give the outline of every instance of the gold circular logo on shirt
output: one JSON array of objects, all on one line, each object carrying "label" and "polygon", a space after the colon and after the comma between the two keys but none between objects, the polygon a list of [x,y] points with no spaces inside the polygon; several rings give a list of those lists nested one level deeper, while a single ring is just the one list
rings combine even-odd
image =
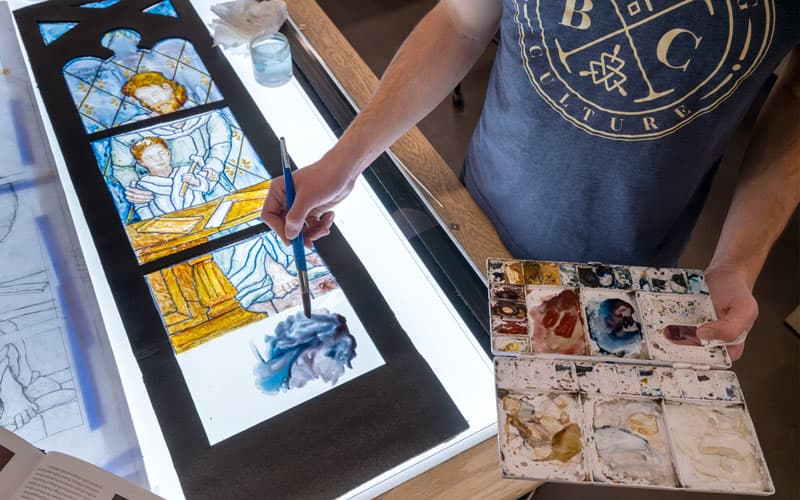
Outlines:
[{"label": "gold circular logo on shirt", "polygon": [[513,0],[523,66],[531,84],[549,105],[574,125],[594,135],[621,140],[641,140],[658,138],[669,134],[722,104],[754,70],[763,59],[771,43],[774,30],[774,0]]}]

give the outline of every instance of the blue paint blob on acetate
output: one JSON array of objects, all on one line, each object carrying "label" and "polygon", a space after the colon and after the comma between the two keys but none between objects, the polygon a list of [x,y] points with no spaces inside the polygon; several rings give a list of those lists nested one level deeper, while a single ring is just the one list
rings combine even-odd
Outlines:
[{"label": "blue paint blob on acetate", "polygon": [[348,331],[345,318],[337,314],[317,313],[307,319],[302,312],[297,312],[276,326],[274,334],[265,336],[265,347],[263,355],[255,345],[251,345],[257,361],[254,373],[258,389],[268,394],[276,394],[280,392],[303,387],[309,382],[316,379],[335,385],[347,368],[352,368],[352,361],[356,354],[356,340]]},{"label": "blue paint blob on acetate", "polygon": [[105,34],[100,43],[114,52],[113,56],[105,60],[94,57],[81,57],[74,59],[65,65],[63,73],[73,99],[88,133],[93,133],[147,118],[165,115],[179,110],[221,100],[222,96],[192,44],[184,39],[165,39],[155,44],[151,50],[139,49],[138,45],[141,38],[137,32],[129,29],[118,29]]},{"label": "blue paint blob on acetate", "polygon": [[169,17],[178,18],[179,16],[177,12],[172,4],[169,0],[163,0],[163,1],[154,5],[143,10],[143,12],[151,14],[160,15]]},{"label": "blue paint blob on acetate", "polygon": [[86,4],[80,6],[81,8],[104,9],[115,5],[122,0],[101,0],[103,1],[94,2]]},{"label": "blue paint blob on acetate", "polygon": [[46,46],[49,45],[79,24],[76,22],[41,22],[39,25],[39,29]]}]

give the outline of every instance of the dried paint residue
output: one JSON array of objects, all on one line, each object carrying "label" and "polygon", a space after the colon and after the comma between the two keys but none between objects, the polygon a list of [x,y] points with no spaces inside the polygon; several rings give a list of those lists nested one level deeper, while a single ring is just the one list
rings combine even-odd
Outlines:
[{"label": "dried paint residue", "polygon": [[548,290],[534,289],[528,294],[529,314],[529,323],[532,328],[534,351],[545,353],[578,354],[585,354],[585,330],[581,313],[579,299],[575,290],[565,289],[554,294]]},{"label": "dried paint residue", "polygon": [[743,491],[765,491],[769,488],[764,466],[760,459],[754,435],[749,426],[742,407],[677,403],[667,403],[666,416],[675,447],[678,465],[684,486],[698,488]]},{"label": "dried paint residue", "polygon": [[596,480],[627,484],[637,484],[673,487],[677,485],[660,405],[654,400],[602,399],[585,402],[585,412],[591,423],[593,431],[593,473]]},{"label": "dried paint residue", "polygon": [[583,458],[582,454],[583,444],[576,396],[567,394],[531,396],[499,391],[498,395],[501,414],[502,431],[501,444],[504,456],[503,467],[507,476],[516,477],[528,477],[557,478],[579,480],[584,478]]}]

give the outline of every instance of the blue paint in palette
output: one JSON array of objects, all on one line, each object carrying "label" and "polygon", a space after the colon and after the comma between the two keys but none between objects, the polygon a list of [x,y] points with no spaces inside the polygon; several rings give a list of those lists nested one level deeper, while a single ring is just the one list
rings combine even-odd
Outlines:
[{"label": "blue paint in palette", "polygon": [[643,339],[641,325],[635,318],[635,309],[631,302],[616,297],[600,298],[588,302],[586,306],[586,314],[591,338],[595,341],[602,353],[620,357],[630,356],[640,352]]}]

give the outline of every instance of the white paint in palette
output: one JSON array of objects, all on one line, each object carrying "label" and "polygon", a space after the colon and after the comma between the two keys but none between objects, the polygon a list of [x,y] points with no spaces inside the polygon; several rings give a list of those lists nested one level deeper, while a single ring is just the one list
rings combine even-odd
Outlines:
[{"label": "white paint in palette", "polygon": [[732,492],[769,494],[775,491],[761,451],[756,439],[752,423],[743,406],[700,402],[693,403],[679,402],[667,402],[665,406],[665,416],[672,440],[675,459],[681,484],[685,487],[701,490],[711,490]]},{"label": "white paint in palette", "polygon": [[640,379],[638,373],[639,371],[637,366],[617,366],[618,386],[618,393],[637,396],[640,395],[641,389]]},{"label": "white paint in palette", "polygon": [[[550,360],[530,358],[518,358],[515,364],[519,386],[523,388],[539,390],[563,390],[568,391],[577,389],[577,385],[574,380],[572,368],[569,364],[565,364]],[[565,367],[568,369],[557,369],[557,367]]]},{"label": "white paint in palette", "polygon": [[590,397],[583,401],[583,410],[587,432],[588,452],[594,480],[598,481],[632,485],[645,485],[663,487],[677,487],[677,478],[675,472],[661,406],[657,400],[646,398],[622,398]]},{"label": "white paint in palette", "polygon": [[513,358],[497,357],[495,359],[495,375],[496,385],[498,388],[511,389],[517,386],[515,361]]},{"label": "white paint in palette", "polygon": [[597,393],[609,395],[613,395],[618,394],[619,381],[615,365],[604,363],[598,363],[596,364],[580,364],[580,370],[576,367],[578,378],[578,384],[581,391],[588,394]]},{"label": "white paint in palette", "polygon": [[710,373],[713,377],[717,390],[717,399],[734,402],[743,402],[743,398],[738,380],[734,372],[724,371],[715,371]]}]

